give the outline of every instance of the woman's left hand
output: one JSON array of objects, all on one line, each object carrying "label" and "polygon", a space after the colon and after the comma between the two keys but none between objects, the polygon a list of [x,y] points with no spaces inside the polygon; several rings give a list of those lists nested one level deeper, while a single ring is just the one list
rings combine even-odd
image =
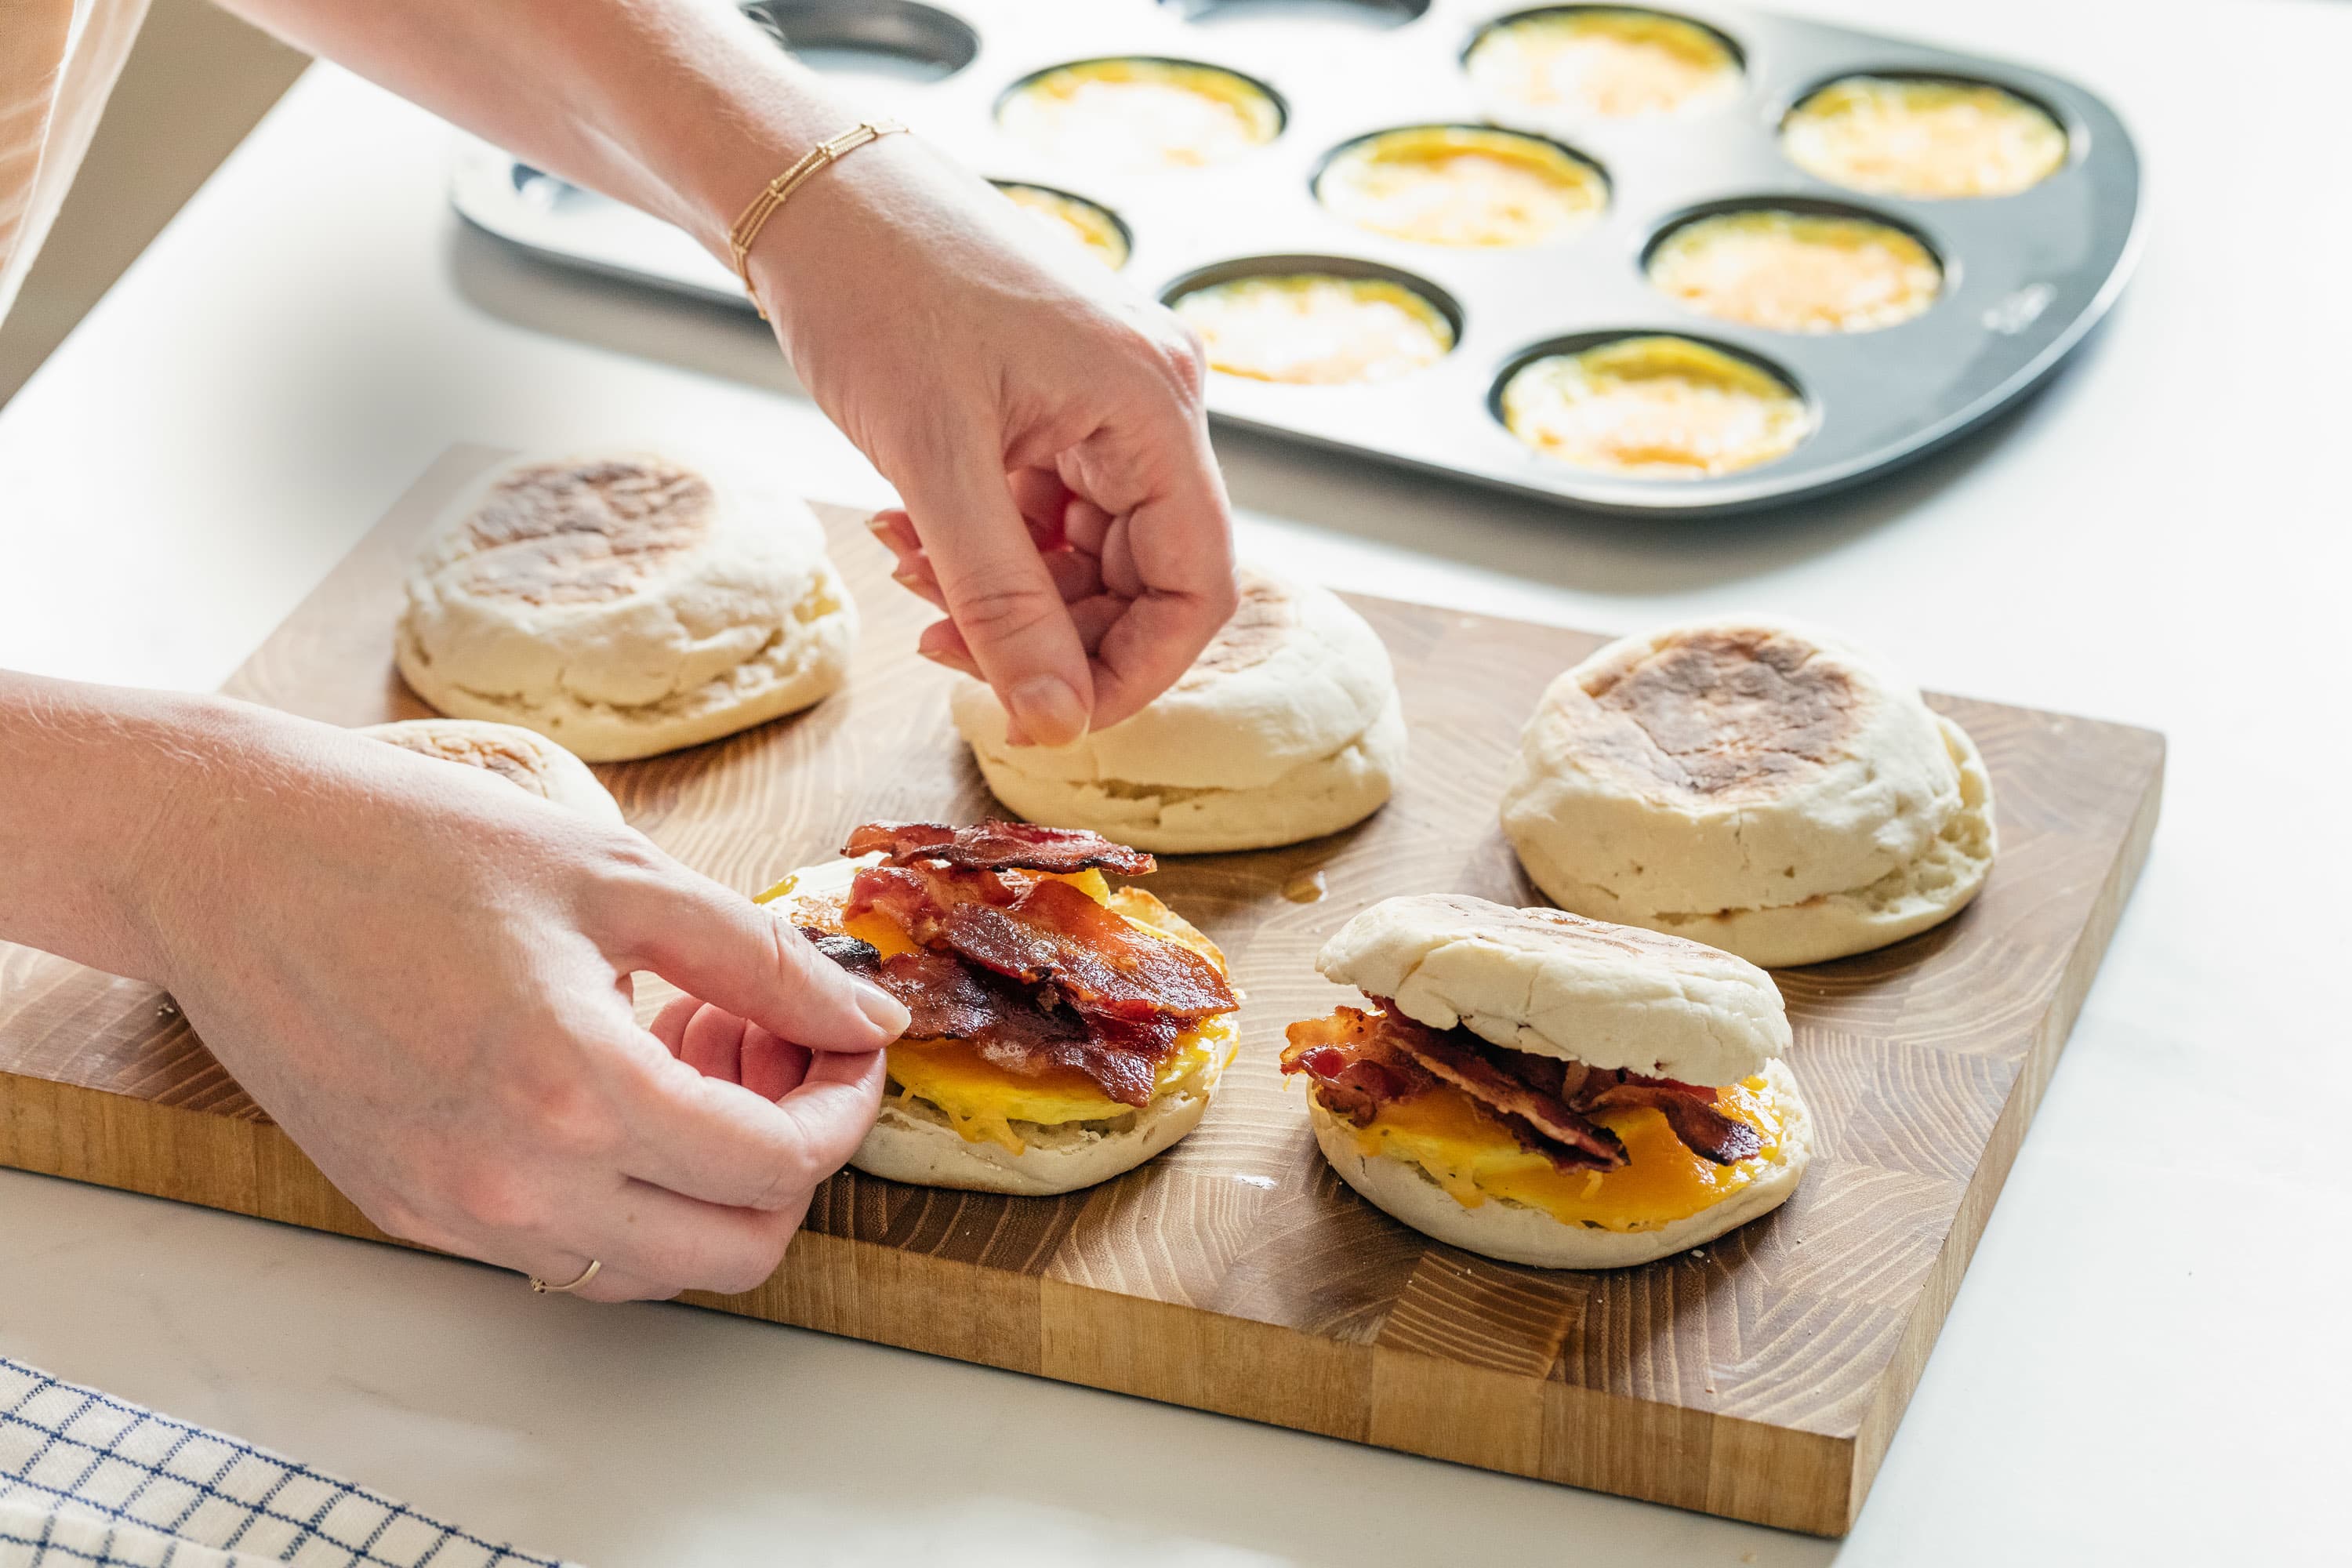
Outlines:
[{"label": "woman's left hand", "polygon": [[1088,254],[1060,245],[996,192],[908,135],[893,135],[850,153],[804,185],[771,222],[752,253],[751,279],[802,380],[821,405],[899,490],[906,507],[877,517],[876,532],[898,558],[898,579],[946,613],[920,639],[926,656],[988,680],[1004,703],[1018,738],[1059,744],[1129,716],[1177,680],[1235,605],[1228,505],[1205,431],[1201,348],[1169,310],[1132,292]]}]

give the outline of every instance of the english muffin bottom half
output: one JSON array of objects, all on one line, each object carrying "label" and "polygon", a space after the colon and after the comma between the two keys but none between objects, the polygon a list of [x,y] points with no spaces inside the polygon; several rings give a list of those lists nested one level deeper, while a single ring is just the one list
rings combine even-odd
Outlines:
[{"label": "english muffin bottom half", "polygon": [[906,1037],[887,1049],[887,1094],[876,1125],[850,1163],[862,1172],[915,1184],[1045,1196],[1091,1185],[1136,1167],[1185,1136],[1200,1121],[1237,1046],[1236,997],[1217,946],[1148,891],[1108,883],[1104,871],[1139,876],[1155,868],[1150,857],[1088,833],[1001,822],[958,828],[935,824],[872,823],[850,835],[843,859],[793,874],[760,897],[782,904],[823,955],[899,998],[913,1018]]},{"label": "english muffin bottom half", "polygon": [[1517,910],[1465,896],[1391,898],[1362,912],[1328,941],[1317,962],[1325,977],[1361,989],[1371,1004],[1290,1026],[1282,1069],[1307,1080],[1317,1143],[1339,1176],[1371,1203],[1417,1230],[1468,1250],[1538,1268],[1601,1268],[1642,1264],[1708,1241],[1780,1205],[1794,1192],[1811,1156],[1809,1110],[1783,1057],[1791,1038],[1780,998],[1769,975],[1745,961],[1691,942],[1544,909]]}]

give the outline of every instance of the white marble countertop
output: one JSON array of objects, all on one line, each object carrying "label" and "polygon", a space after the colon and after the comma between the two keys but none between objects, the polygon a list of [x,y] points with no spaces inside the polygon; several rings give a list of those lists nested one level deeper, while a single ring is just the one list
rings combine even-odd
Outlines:
[{"label": "white marble countertop", "polygon": [[[2116,316],[2036,400],[1988,432],[1883,484],[1785,514],[1687,526],[1602,522],[1230,437],[1221,443],[1250,548],[1345,585],[1603,629],[1737,605],[1815,616],[1888,651],[1927,686],[2158,726],[2171,737],[2168,801],[2151,861],[1856,1531],[1841,1546],[673,1306],[604,1309],[530,1296],[511,1275],[73,1184],[0,1172],[0,1352],[293,1453],[481,1530],[604,1565],[912,1562],[1207,1564],[1512,1562],[1927,1564],[2342,1561],[2335,1518],[2352,1461],[2346,1166],[2335,1109],[2352,1032],[2325,975],[2344,973],[2352,816],[2330,802],[2352,765],[2345,716],[2352,296],[2341,70],[2352,53],[2352,9],[2318,4],[1849,0],[1803,7],[2046,64],[2108,94],[2141,139],[2153,223],[2143,268]],[[780,445],[814,496],[875,501],[878,479],[800,395],[752,322],[564,277],[461,229],[442,203],[446,130],[340,72],[304,79],[0,418],[0,664],[127,682],[215,685],[445,446],[677,433]]]}]

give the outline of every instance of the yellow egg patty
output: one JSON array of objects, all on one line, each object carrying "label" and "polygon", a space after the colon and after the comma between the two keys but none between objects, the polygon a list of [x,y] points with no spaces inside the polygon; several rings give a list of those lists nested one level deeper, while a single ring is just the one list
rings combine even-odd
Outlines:
[{"label": "yellow egg patty", "polygon": [[1681,112],[1727,100],[1738,92],[1743,76],[1738,57],[1718,35],[1697,24],[1656,11],[1595,6],[1541,11],[1503,21],[1480,35],[1464,63],[1475,87],[1501,102],[1525,109],[1613,119]]},{"label": "yellow egg patty", "polygon": [[1317,182],[1317,195],[1327,208],[1344,219],[1376,233],[1435,245],[1496,247],[1532,246],[1580,229],[1607,205],[1608,183],[1595,166],[1541,139],[1485,127],[1431,126],[1390,131],[1352,143],[1332,155]]},{"label": "yellow egg patty", "polygon": [[1201,337],[1213,368],[1249,379],[1296,384],[1329,385],[1385,380],[1440,360],[1454,348],[1454,334],[1451,320],[1423,295],[1389,279],[1297,274],[1242,278],[1192,290],[1176,300],[1172,308]]},{"label": "yellow egg patty", "polygon": [[1523,365],[1505,385],[1500,401],[1505,425],[1542,455],[1581,468],[1642,478],[1701,478],[1751,468],[1781,457],[1800,444],[1812,428],[1811,410],[1792,387],[1760,366],[1702,343],[1671,335],[1652,335],[1613,340],[1576,353],[1548,355]]},{"label": "yellow egg patty", "polygon": [[1807,171],[1837,184],[1874,194],[1926,199],[2001,196],[2030,189],[2064,166],[2071,147],[2066,132],[2044,110],[1990,84],[1940,79],[1859,76],[1838,80],[1807,97],[1782,122],[1782,145],[1790,159]]},{"label": "yellow egg patty", "polygon": [[1050,232],[1071,240],[1114,269],[1123,268],[1130,256],[1127,237],[1116,219],[1106,210],[1094,204],[1049,188],[1016,183],[1003,183],[997,186],[1003,194]]},{"label": "yellow egg patty", "polygon": [[1601,1110],[1591,1118],[1620,1136],[1629,1161],[1616,1170],[1564,1173],[1522,1146],[1469,1095],[1443,1084],[1411,1100],[1383,1105],[1369,1126],[1350,1130],[1361,1153],[1402,1159],[1418,1166],[1459,1203],[1473,1209],[1496,1198],[1538,1209],[1564,1223],[1622,1232],[1654,1230],[1704,1211],[1741,1191],[1774,1167],[1780,1155],[1786,1115],[1768,1081],[1759,1075],[1717,1091],[1717,1109],[1756,1129],[1763,1144],[1758,1155],[1722,1166],[1693,1152],[1675,1138],[1659,1110],[1650,1107]]},{"label": "yellow egg patty", "polygon": [[1189,62],[1138,58],[1079,62],[1048,70],[1015,87],[999,105],[998,120],[1004,131],[1040,152],[1077,163],[1131,172],[1195,168],[1226,162],[1275,139],[1284,124],[1280,108],[1260,86],[1232,71]]},{"label": "yellow egg patty", "polygon": [[1648,276],[1660,289],[1703,314],[1776,331],[1806,333],[1862,331],[1890,326],[1916,316],[1932,306],[1941,289],[1942,271],[1927,248],[1908,233],[1865,218],[1772,210],[1749,210],[1721,214],[1682,225],[1657,246],[1648,263]]}]

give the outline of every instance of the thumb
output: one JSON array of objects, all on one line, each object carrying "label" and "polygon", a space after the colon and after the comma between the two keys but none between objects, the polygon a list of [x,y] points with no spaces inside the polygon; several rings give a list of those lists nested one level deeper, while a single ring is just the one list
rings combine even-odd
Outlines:
[{"label": "thumb", "polygon": [[999,444],[973,434],[916,462],[913,471],[891,475],[937,575],[953,625],[1020,732],[1039,744],[1063,744],[1085,735],[1092,711],[1093,690],[1086,647],[1007,487]]},{"label": "thumb", "polygon": [[818,1051],[860,1053],[876,1051],[898,1037],[910,1022],[907,1008],[877,985],[849,973],[821,955],[780,910],[757,904],[713,881],[683,870],[673,878],[633,887],[604,922],[611,933],[607,954],[631,968],[649,969],[689,994],[761,1026],[775,1037]]}]

